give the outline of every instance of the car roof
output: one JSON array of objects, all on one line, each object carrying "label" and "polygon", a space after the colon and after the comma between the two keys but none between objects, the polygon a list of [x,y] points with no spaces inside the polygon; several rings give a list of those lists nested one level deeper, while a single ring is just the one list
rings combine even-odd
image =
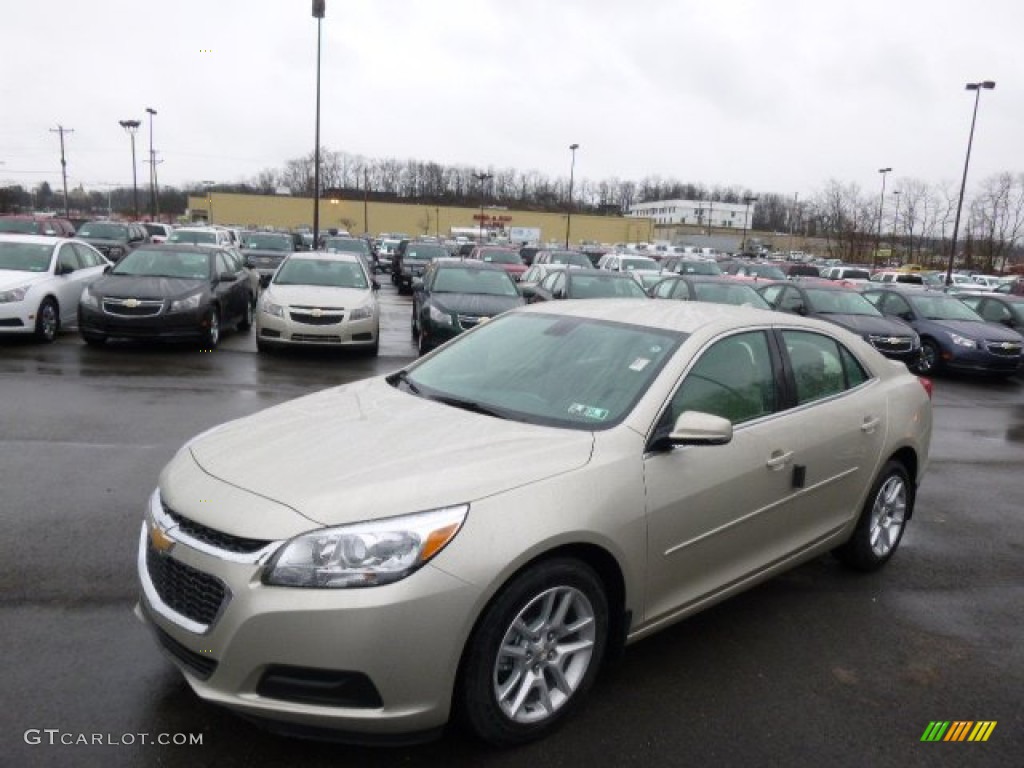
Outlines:
[{"label": "car roof", "polygon": [[74,238],[56,236],[14,233],[0,233],[0,241],[34,244],[42,244],[55,245],[58,243],[67,241]]}]

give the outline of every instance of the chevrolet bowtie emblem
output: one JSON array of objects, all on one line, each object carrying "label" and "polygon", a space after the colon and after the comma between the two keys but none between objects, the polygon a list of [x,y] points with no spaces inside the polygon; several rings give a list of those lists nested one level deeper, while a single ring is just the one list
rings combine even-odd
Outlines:
[{"label": "chevrolet bowtie emblem", "polygon": [[314,308],[310,314],[314,317],[321,317],[323,313],[321,309],[317,308]]},{"label": "chevrolet bowtie emblem", "polygon": [[133,308],[138,307],[140,303],[137,299],[130,298],[122,300],[121,305],[129,308]]},{"label": "chevrolet bowtie emblem", "polygon": [[150,544],[157,553],[162,554],[168,554],[174,545],[174,542],[162,529],[155,525],[151,525],[150,530]]}]

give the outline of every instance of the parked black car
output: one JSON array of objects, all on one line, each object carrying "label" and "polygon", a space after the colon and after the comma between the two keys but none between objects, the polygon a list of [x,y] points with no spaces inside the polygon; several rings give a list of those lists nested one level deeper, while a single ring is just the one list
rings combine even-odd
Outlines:
[{"label": "parked black car", "polygon": [[100,220],[88,222],[80,226],[76,233],[77,239],[83,240],[94,247],[110,260],[116,262],[141,245],[149,242],[149,236],[144,227],[140,224],[132,222],[123,222]]},{"label": "parked black car", "polygon": [[956,297],[930,290],[889,287],[865,289],[863,295],[886,316],[898,318],[910,324],[921,337],[922,355],[916,371],[923,374],[931,374],[946,368],[964,371],[1008,375],[1017,371],[1021,365],[1024,336],[999,324],[985,322],[982,317]]},{"label": "parked black car", "polygon": [[594,269],[572,268],[550,274],[546,277],[534,288],[530,303],[551,300],[601,298],[648,298],[640,283],[629,273]]},{"label": "parked black car", "polygon": [[413,279],[413,301],[411,330],[421,355],[457,335],[496,315],[525,303],[508,273],[499,266],[483,262],[448,258],[443,258],[430,262],[422,277]]},{"label": "parked black car", "polygon": [[266,287],[276,270],[287,256],[296,250],[294,238],[290,234],[284,233],[258,232],[245,232],[242,237],[242,250],[248,266],[254,269],[259,273],[261,286]]},{"label": "parked black car", "polygon": [[960,293],[955,296],[980,315],[987,322],[1001,324],[1019,333],[1024,333],[1024,296],[997,294],[991,292],[966,294]]},{"label": "parked black car", "polygon": [[823,282],[808,283],[775,283],[758,289],[773,309],[816,318],[839,325],[859,335],[886,357],[904,362],[912,369],[919,364],[921,355],[921,339],[914,329],[901,319],[885,316],[859,293],[853,290]]},{"label": "parked black car", "polygon": [[110,338],[165,340],[198,340],[204,348],[216,347],[223,327],[235,324],[243,332],[250,328],[253,320],[253,300],[250,277],[225,250],[181,244],[151,244],[137,249],[125,257],[106,275],[98,279],[83,291],[78,312],[79,332],[88,344],[103,344]]},{"label": "parked black car", "polygon": [[444,246],[436,243],[413,241],[406,245],[397,252],[392,262],[396,283],[399,293],[411,290],[413,279],[423,276],[426,266],[433,260],[441,258],[448,258],[448,253]]}]

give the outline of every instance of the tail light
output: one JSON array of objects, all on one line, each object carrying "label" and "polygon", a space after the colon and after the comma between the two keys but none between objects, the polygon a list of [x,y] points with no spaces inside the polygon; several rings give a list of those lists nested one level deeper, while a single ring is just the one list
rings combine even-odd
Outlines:
[{"label": "tail light", "polygon": [[929,399],[931,400],[933,395],[933,383],[931,379],[926,377],[917,377],[922,386],[925,390]]}]

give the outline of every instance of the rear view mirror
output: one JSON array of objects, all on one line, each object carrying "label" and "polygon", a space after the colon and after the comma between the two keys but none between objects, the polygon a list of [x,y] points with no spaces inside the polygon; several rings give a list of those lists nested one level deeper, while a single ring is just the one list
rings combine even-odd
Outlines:
[{"label": "rear view mirror", "polygon": [[677,419],[668,439],[674,445],[721,445],[729,443],[732,439],[733,431],[731,422],[727,419],[707,413],[695,411],[684,411]]}]

